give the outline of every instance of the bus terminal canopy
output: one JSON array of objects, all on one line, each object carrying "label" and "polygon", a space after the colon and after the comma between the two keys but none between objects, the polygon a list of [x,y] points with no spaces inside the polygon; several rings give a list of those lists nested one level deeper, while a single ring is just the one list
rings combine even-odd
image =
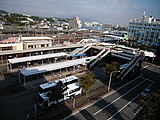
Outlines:
[{"label": "bus terminal canopy", "polygon": [[64,68],[75,66],[80,65],[85,65],[90,62],[91,57],[86,57],[88,58],[83,58],[79,59],[71,60],[63,62],[56,63],[44,65],[30,68],[23,69],[19,70],[22,75],[27,76],[34,75],[38,74],[52,71],[57,70]]},{"label": "bus terminal canopy", "polygon": [[68,54],[64,52],[59,53],[50,54],[38,55],[34,56],[24,57],[18,58],[8,59],[8,61],[10,64],[14,64],[19,63],[32,61],[36,60],[40,60],[50,58],[59,57],[63,56],[67,56]]}]

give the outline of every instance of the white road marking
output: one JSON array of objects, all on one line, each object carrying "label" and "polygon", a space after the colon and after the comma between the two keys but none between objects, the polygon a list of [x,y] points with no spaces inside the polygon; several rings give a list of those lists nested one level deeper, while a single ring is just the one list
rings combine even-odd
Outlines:
[{"label": "white road marking", "polygon": [[144,79],[153,83],[154,83],[156,82],[152,80],[144,77],[142,77],[140,78]]},{"label": "white road marking", "polygon": [[100,101],[100,100],[105,98],[116,92],[116,91],[121,89],[131,83],[140,78],[142,77],[140,76],[138,77],[123,85],[117,89],[112,91],[113,92],[110,92],[105,95],[101,97],[102,98],[98,100],[89,105],[86,106],[82,108],[78,111],[78,110],[65,118],[63,119],[65,120],[76,114],[85,109]]},{"label": "white road marking", "polygon": [[142,66],[141,70],[148,67],[148,65],[147,65],[143,67]]},{"label": "white road marking", "polygon": [[134,115],[138,115],[136,114],[143,108],[141,107],[134,113]]},{"label": "white road marking", "polygon": [[127,94],[138,86],[144,82],[146,81],[144,80],[138,84],[124,94],[119,97],[113,101],[109,104],[104,107],[95,113],[93,114],[96,115],[97,114],[112,104]]},{"label": "white road marking", "polygon": [[[135,97],[129,102],[125,105],[119,110],[117,112],[107,119],[108,120],[110,120],[111,119],[121,111],[128,105],[138,97],[141,93],[139,94]],[[147,87],[144,89],[148,88],[154,84],[155,83],[152,83]]]}]

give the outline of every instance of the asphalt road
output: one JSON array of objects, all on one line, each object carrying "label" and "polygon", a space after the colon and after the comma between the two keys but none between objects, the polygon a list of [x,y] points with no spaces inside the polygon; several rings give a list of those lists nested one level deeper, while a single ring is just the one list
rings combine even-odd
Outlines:
[{"label": "asphalt road", "polygon": [[150,80],[142,78],[138,78],[134,80],[133,80],[121,87],[116,90],[111,91],[108,95],[104,96],[103,98],[81,110],[71,116],[67,117],[66,120],[76,120],[74,119],[82,120],[86,120],[84,119],[91,120],[104,120],[109,119],[107,120],[116,119],[120,120],[123,119],[128,120],[133,119],[136,115],[138,111],[134,111],[137,109],[138,105],[138,100],[141,95],[140,93],[145,89],[148,88],[154,84],[154,82]]},{"label": "asphalt road", "polygon": [[34,89],[30,90],[32,89],[25,91],[13,94],[4,95],[0,95],[0,120],[25,120],[27,118],[27,114],[30,114],[31,117],[31,112],[33,115],[34,111],[34,104],[38,102],[36,100],[37,94]]}]

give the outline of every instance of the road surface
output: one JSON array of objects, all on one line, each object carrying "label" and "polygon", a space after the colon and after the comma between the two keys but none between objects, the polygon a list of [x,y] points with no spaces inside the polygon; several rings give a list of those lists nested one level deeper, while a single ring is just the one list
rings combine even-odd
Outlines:
[{"label": "road surface", "polygon": [[129,120],[134,118],[138,112],[138,100],[141,95],[141,92],[150,87],[154,84],[154,81],[139,77],[140,78],[133,80],[121,87],[116,90],[114,90],[105,96],[103,98],[81,110],[80,110],[76,113],[64,119],[69,120],[76,120],[74,119],[82,120],[86,120],[84,119],[91,120],[104,120],[109,119],[107,120],[116,119],[120,120],[122,119]]}]

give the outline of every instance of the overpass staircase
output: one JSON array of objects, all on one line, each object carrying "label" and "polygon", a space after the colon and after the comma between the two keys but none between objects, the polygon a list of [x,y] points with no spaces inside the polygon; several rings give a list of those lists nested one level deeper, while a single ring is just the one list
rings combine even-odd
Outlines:
[{"label": "overpass staircase", "polygon": [[110,49],[109,49],[103,48],[105,49],[101,49],[103,50],[95,56],[94,55],[94,60],[93,58],[89,66],[90,68],[94,66],[97,62],[101,61],[102,59],[110,53]]},{"label": "overpass staircase", "polygon": [[121,71],[119,77],[118,75],[118,79],[123,80],[124,77],[135,67],[138,62],[143,60],[144,58],[144,54],[142,51],[139,55],[134,57],[129,63],[126,68],[125,68]]},{"label": "overpass staircase", "polygon": [[82,54],[83,54],[93,46],[89,45],[85,45],[84,47],[75,49],[75,50],[70,53],[71,55]]}]

